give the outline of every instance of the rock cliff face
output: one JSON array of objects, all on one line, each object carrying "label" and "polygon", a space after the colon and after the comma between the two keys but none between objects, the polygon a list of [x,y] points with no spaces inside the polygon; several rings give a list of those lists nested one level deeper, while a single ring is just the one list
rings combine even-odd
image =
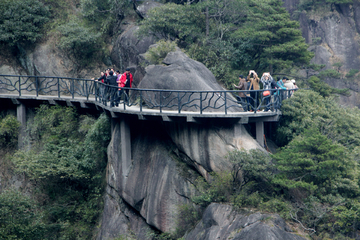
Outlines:
[{"label": "rock cliff face", "polygon": [[[341,103],[345,105],[356,106],[360,106],[359,88],[359,75],[352,79],[345,79],[345,75],[352,69],[360,70],[360,18],[360,2],[356,1],[352,4],[324,4],[314,7],[315,10],[310,10],[296,11],[300,2],[299,0],[284,0],[284,5],[294,18],[299,20],[303,36],[310,46],[310,50],[314,52],[315,56],[312,60],[313,63],[326,65],[325,69],[336,69],[342,74],[341,79],[327,78],[325,82],[336,88],[349,88],[351,91],[351,97],[341,96],[340,99]],[[332,66],[339,63],[340,67]]]},{"label": "rock cliff face", "polygon": [[227,239],[238,240],[242,239],[251,240],[305,240],[305,238],[299,236],[291,233],[291,231],[282,218],[277,215],[256,213],[253,214],[249,213],[237,213],[231,206],[214,203],[208,206],[204,213],[201,221],[196,225],[195,229],[185,236],[185,240],[206,240]]},{"label": "rock cliff face", "polygon": [[[125,226],[124,219],[134,227],[133,232],[138,233],[138,227],[147,224],[163,232],[170,232],[176,229],[178,218],[178,207],[184,204],[191,204],[190,200],[196,192],[193,182],[201,175],[207,179],[211,171],[229,171],[232,167],[224,156],[230,151],[236,149],[246,149],[261,148],[258,144],[246,131],[242,125],[234,123],[228,126],[220,123],[210,121],[202,124],[192,123],[132,120],[123,120],[118,121],[128,121],[128,129],[131,129],[131,162],[124,158],[124,145],[127,141],[121,138],[122,131],[127,131],[120,127],[121,123],[114,124],[111,143],[108,148],[107,186],[107,193],[105,209],[98,239],[105,239],[116,232],[125,234],[129,232],[124,227],[123,231],[118,231],[119,226]],[[187,68],[177,66],[179,71],[184,75],[184,79],[178,79],[179,84],[186,83],[194,71],[204,72],[208,71],[203,65],[195,64],[188,64],[194,61],[181,54],[183,63]],[[208,89],[209,85],[218,90],[222,88],[214,82],[209,81],[206,75],[197,84],[202,88]],[[166,79],[171,79],[174,73],[171,68],[163,67],[162,76]],[[133,212],[136,217],[125,217]],[[154,88],[149,81],[147,87]],[[145,75],[144,79],[149,79],[149,76]],[[142,239],[137,233],[137,239]],[[118,209],[124,209],[124,205],[127,211]]]}]

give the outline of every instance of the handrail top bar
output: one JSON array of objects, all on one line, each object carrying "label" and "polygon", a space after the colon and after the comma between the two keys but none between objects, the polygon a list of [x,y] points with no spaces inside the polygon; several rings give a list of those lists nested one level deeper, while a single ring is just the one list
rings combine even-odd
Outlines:
[{"label": "handrail top bar", "polygon": [[0,77],[20,77],[37,78],[53,78],[68,79],[79,80],[92,81],[96,81],[91,79],[78,78],[66,77],[50,76],[45,76],[33,75],[35,76],[29,75],[0,75]]},{"label": "handrail top bar", "polygon": [[[281,90],[283,90],[278,88],[276,89],[269,89],[249,90],[198,90],[180,90],[160,89],[151,89],[133,88],[121,87],[121,89],[128,89],[140,91],[144,91],[165,92],[182,92],[203,93],[213,93],[240,92],[258,92],[269,91],[273,92],[275,91]],[[39,78],[54,78],[65,79],[74,80],[91,81],[91,82],[95,81],[99,84],[101,85],[105,85],[108,87],[115,88],[119,88],[119,86],[114,86],[105,84],[100,81],[90,79],[78,78],[65,77],[51,76],[46,76],[18,75],[0,75],[0,77],[18,77]],[[303,88],[298,88],[296,89],[289,89],[285,91],[299,90]]]}]

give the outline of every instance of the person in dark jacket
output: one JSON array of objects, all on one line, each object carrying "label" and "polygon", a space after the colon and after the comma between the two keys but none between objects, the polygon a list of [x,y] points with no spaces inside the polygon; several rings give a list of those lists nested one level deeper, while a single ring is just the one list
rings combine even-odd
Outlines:
[{"label": "person in dark jacket", "polygon": [[[244,111],[249,111],[249,104],[248,99],[245,93],[246,92],[239,92],[238,94],[239,96],[237,98],[238,102],[240,102]],[[239,81],[238,85],[233,84],[235,88],[239,89],[240,90],[247,90],[247,84],[246,79],[243,75],[239,75]]]},{"label": "person in dark jacket", "polygon": [[109,75],[106,79],[106,83],[109,85],[108,89],[108,93],[110,97],[110,107],[118,106],[118,103],[116,102],[117,98],[116,96],[117,92],[117,77],[113,75],[113,71],[111,71],[110,70]]}]

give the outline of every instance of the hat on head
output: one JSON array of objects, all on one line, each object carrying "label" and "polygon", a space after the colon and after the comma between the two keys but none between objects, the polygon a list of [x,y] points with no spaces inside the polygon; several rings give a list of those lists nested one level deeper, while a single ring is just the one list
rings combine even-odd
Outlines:
[{"label": "hat on head", "polygon": [[130,68],[126,68],[126,71],[130,71]]},{"label": "hat on head", "polygon": [[292,79],[291,82],[294,83],[296,82],[295,79]]},{"label": "hat on head", "polygon": [[239,75],[239,78],[244,78],[244,76],[243,75]]}]

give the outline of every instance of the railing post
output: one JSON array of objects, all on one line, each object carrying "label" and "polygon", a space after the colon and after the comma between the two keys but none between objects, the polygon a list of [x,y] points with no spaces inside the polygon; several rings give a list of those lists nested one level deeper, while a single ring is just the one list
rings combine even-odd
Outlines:
[{"label": "railing post", "polygon": [[224,95],[225,103],[225,116],[227,113],[227,95],[225,91],[224,93],[225,97]]},{"label": "railing post", "polygon": [[202,114],[202,92],[200,92],[200,114]]},{"label": "railing post", "polygon": [[58,94],[58,98],[60,98],[60,82],[59,78],[57,78],[57,82]]},{"label": "railing post", "polygon": [[88,86],[87,82],[89,81],[85,80],[83,81],[85,81],[86,93],[86,99],[89,100],[89,95]]},{"label": "railing post", "polygon": [[142,92],[140,89],[140,112],[142,112]]},{"label": "railing post", "polygon": [[95,91],[94,90],[95,98],[95,102],[97,102],[98,95],[97,97],[98,91],[98,82],[96,81],[94,81],[94,85]]},{"label": "railing post", "polygon": [[177,96],[178,94],[178,113],[182,113],[181,112],[180,104],[181,106],[180,97],[180,92],[178,92]]},{"label": "railing post", "polygon": [[35,75],[35,79],[36,93],[37,98],[38,97],[39,91],[38,81],[38,77],[36,76]]},{"label": "railing post", "polygon": [[160,101],[160,113],[162,113],[162,93],[160,89],[160,95],[159,93]]},{"label": "railing post", "polygon": [[72,99],[74,99],[74,79],[72,79],[71,90],[72,95]]},{"label": "railing post", "polygon": [[21,96],[21,78],[19,75],[19,86],[18,93],[19,91],[19,96]]}]

